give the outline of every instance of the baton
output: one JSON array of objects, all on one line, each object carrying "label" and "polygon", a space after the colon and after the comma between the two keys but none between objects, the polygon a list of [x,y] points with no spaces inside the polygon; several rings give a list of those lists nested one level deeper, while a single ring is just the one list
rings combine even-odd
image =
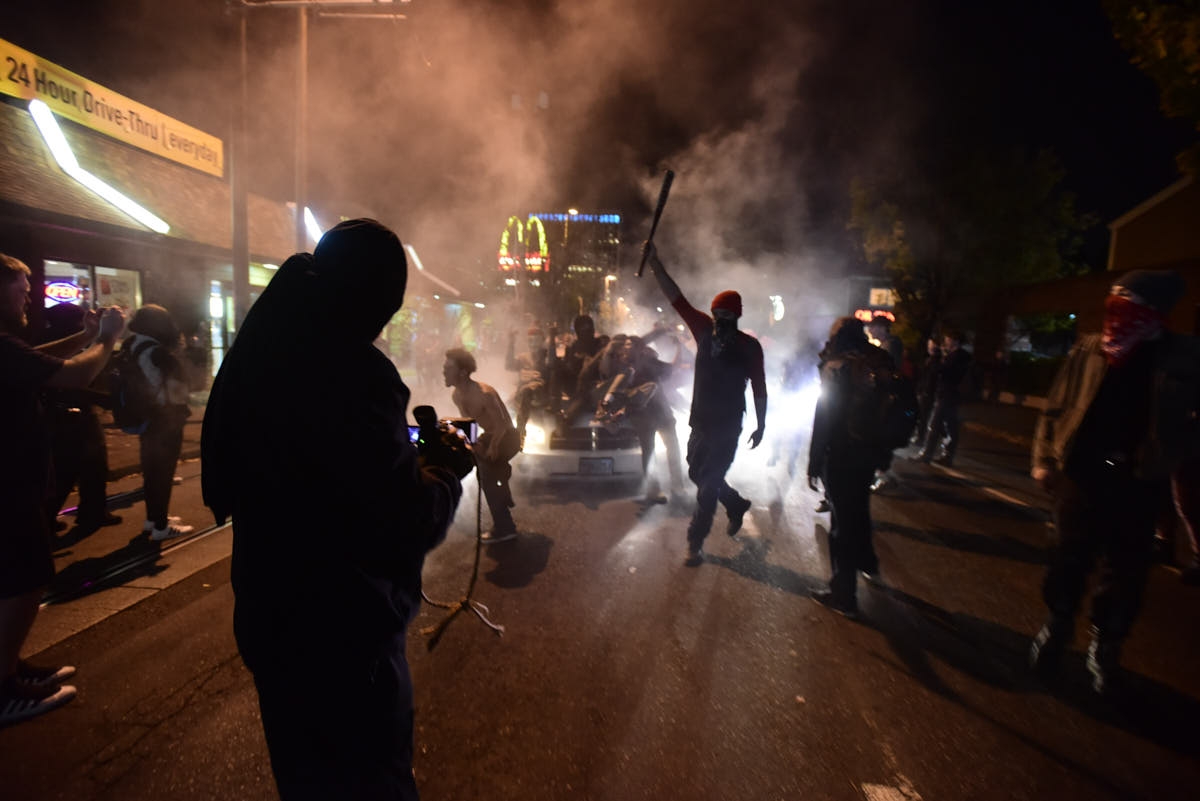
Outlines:
[{"label": "baton", "polygon": [[635,277],[641,278],[648,256],[648,245],[653,239],[658,224],[664,209],[674,177],[674,172],[668,169],[665,174],[655,210],[649,235],[643,248],[642,258]]}]

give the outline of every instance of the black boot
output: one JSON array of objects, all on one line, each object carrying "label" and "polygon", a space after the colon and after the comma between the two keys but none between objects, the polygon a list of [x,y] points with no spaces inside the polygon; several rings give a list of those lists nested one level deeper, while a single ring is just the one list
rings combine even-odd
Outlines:
[{"label": "black boot", "polygon": [[1052,615],[1035,636],[1031,645],[1028,658],[1031,670],[1044,679],[1053,678],[1057,673],[1063,653],[1073,637],[1073,621],[1069,618]]},{"label": "black boot", "polygon": [[1087,652],[1086,666],[1091,677],[1092,689],[1099,695],[1111,694],[1119,680],[1120,665],[1119,667],[1120,643],[1104,636],[1098,628],[1093,626],[1091,630],[1092,639]]}]

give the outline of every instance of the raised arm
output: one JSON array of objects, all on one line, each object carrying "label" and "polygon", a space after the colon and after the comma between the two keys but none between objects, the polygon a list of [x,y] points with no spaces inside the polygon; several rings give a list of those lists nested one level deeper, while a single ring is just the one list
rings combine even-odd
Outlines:
[{"label": "raised arm", "polygon": [[[123,311],[114,307],[106,310],[99,322],[98,335],[94,343],[84,351],[68,359],[58,371],[47,382],[47,386],[74,389],[86,387],[94,381],[104,367],[112,353],[116,339],[125,324]],[[80,337],[79,345],[86,339],[87,329],[80,334],[49,344],[54,348],[67,341]]]},{"label": "raised arm", "polygon": [[673,304],[683,296],[679,287],[667,272],[662,262],[658,256],[656,248],[652,241],[646,244],[648,252],[648,262],[660,288],[669,303]]}]

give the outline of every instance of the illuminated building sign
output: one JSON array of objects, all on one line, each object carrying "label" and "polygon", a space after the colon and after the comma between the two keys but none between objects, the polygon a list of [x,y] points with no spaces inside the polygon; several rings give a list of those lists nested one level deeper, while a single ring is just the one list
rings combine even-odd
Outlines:
[{"label": "illuminated building sign", "polygon": [[547,272],[550,267],[550,258],[544,225],[538,215],[530,215],[526,223],[522,223],[519,217],[513,216],[509,218],[502,233],[498,255],[498,265],[501,271],[510,272],[522,267],[529,272]]},{"label": "illuminated building sign", "polygon": [[82,289],[73,283],[57,281],[46,285],[45,290],[45,294],[46,298],[57,303],[75,303],[81,299],[82,295]]},{"label": "illuminated building sign", "polygon": [[512,215],[508,220],[502,233],[498,257],[498,263],[501,271],[511,271],[519,267],[519,261],[513,254],[513,249],[510,244],[514,235],[518,245],[523,244],[524,238],[524,226],[518,217]]},{"label": "illuminated building sign", "polygon": [[[526,249],[525,264],[527,270],[535,272],[545,271],[549,269],[549,258],[544,225],[538,216],[531,216],[527,222],[526,229],[528,240]],[[537,240],[537,248],[533,249],[534,241],[533,234],[536,229],[538,235]]]},{"label": "illuminated building sign", "polygon": [[0,93],[27,100],[41,100],[56,114],[125,143],[220,178],[224,176],[223,141],[123,96],[5,41],[0,38]]},{"label": "illuminated building sign", "polygon": [[892,312],[867,308],[861,308],[854,311],[853,316],[864,323],[868,323],[878,317],[885,318],[891,322],[895,322],[895,316]]},{"label": "illuminated building sign", "polygon": [[530,217],[536,217],[549,222],[589,222],[609,224],[619,224],[621,219],[619,214],[573,214],[551,213],[536,213]]},{"label": "illuminated building sign", "polygon": [[872,287],[869,292],[868,306],[876,307],[893,308],[896,304],[896,294],[894,290],[890,288],[882,288]]}]

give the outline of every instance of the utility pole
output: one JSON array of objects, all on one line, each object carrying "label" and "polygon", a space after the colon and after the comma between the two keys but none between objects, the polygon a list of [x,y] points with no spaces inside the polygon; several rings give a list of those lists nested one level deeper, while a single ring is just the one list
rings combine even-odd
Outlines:
[{"label": "utility pole", "polygon": [[407,5],[410,0],[322,0],[230,0],[240,8],[239,26],[240,62],[238,98],[235,102],[231,167],[231,180],[233,228],[235,319],[239,327],[249,307],[249,255],[246,189],[245,183],[247,150],[246,141],[247,67],[247,14],[250,9],[296,8],[298,12],[297,81],[294,169],[295,237],[296,251],[309,251],[304,211],[308,203],[307,172],[308,139],[307,134],[308,110],[308,34],[309,9],[315,9],[318,17],[358,17],[370,19],[406,20],[407,14],[375,11],[382,8],[391,8],[398,4]]},{"label": "utility pole", "polygon": [[231,198],[232,264],[234,311],[233,329],[236,335],[249,309],[249,254],[247,184],[246,178],[247,168],[246,118],[247,100],[247,22],[245,5],[239,5],[238,12],[239,60],[235,99],[233,106],[230,157],[229,161]]}]

